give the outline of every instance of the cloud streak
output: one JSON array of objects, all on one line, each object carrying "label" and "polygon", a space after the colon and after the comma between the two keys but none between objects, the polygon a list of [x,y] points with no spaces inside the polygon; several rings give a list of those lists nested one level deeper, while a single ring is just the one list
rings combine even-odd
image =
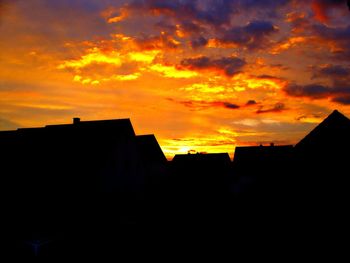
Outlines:
[{"label": "cloud streak", "polygon": [[286,110],[286,107],[284,103],[279,103],[281,102],[277,103],[271,107],[267,108],[266,108],[263,106],[260,107],[256,112],[257,114],[274,113],[279,113]]},{"label": "cloud streak", "polygon": [[231,110],[236,110],[240,108],[240,106],[236,104],[230,102],[224,101],[214,101],[194,100],[185,100],[181,101],[175,100],[171,98],[169,98],[166,100],[180,104],[195,111],[208,109],[211,108],[223,108]]},{"label": "cloud streak", "polygon": [[180,67],[183,68],[193,70],[211,70],[219,72],[228,77],[231,77],[240,72],[246,64],[245,60],[235,57],[224,57],[216,59],[210,58],[206,56],[202,56],[194,58],[187,58],[181,61]]}]

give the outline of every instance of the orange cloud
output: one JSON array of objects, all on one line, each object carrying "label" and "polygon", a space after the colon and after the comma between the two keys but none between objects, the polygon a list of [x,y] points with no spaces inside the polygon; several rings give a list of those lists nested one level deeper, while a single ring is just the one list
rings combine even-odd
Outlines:
[{"label": "orange cloud", "polygon": [[158,36],[144,36],[140,38],[134,38],[133,40],[135,44],[141,50],[175,50],[181,46],[181,42],[177,40],[172,36],[165,33],[166,32],[160,32],[162,33]]},{"label": "orange cloud", "polygon": [[151,51],[135,52],[129,52],[128,55],[129,59],[132,61],[148,63],[151,63],[160,52],[159,50],[149,50]]},{"label": "orange cloud", "polygon": [[322,22],[327,22],[329,18],[327,14],[326,7],[325,5],[318,1],[313,1],[312,3],[312,7],[315,14],[315,18]]},{"label": "orange cloud", "polygon": [[154,71],[160,73],[165,77],[170,78],[183,78],[187,79],[188,78],[192,78],[198,76],[198,75],[196,72],[188,70],[180,69],[179,69],[174,66],[170,66],[159,64],[154,64],[148,67],[152,71]]},{"label": "orange cloud", "polygon": [[291,37],[285,41],[280,43],[279,43],[270,50],[270,53],[276,55],[281,53],[282,52],[290,49],[297,46],[297,45],[308,42],[308,41],[312,39],[309,37],[299,36],[295,36],[297,37]]},{"label": "orange cloud", "polygon": [[129,15],[127,10],[125,9],[121,9],[120,11],[120,15],[108,18],[108,23],[116,23],[122,21],[128,17],[128,15]]},{"label": "orange cloud", "polygon": [[112,64],[116,66],[120,66],[122,64],[122,60],[120,59],[120,55],[117,51],[113,51],[108,54],[102,53],[100,49],[98,47],[94,47],[88,54],[82,56],[78,59],[74,59],[65,61],[59,65],[58,64],[58,69],[72,68],[77,69],[85,67],[93,63],[103,63]]},{"label": "orange cloud", "polygon": [[100,13],[103,18],[108,22],[106,23],[116,23],[125,20],[129,15],[129,13],[127,9],[125,8],[118,8],[111,6],[107,8]]}]

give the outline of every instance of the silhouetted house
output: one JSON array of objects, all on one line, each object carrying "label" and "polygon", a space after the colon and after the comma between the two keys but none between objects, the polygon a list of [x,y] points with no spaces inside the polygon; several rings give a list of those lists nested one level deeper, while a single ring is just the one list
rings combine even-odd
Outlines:
[{"label": "silhouetted house", "polygon": [[290,158],[293,151],[293,146],[291,145],[278,146],[272,145],[268,146],[264,146],[259,146],[236,147],[233,162],[236,167],[241,170],[250,171],[250,170],[254,171],[263,167],[268,167],[272,169],[279,166],[280,162],[284,162]]},{"label": "silhouetted house", "polygon": [[146,188],[147,192],[160,191],[164,184],[164,181],[168,179],[167,174],[167,160],[155,136],[153,135],[141,135],[136,137],[137,150],[140,158],[142,170],[145,175],[146,181]]},{"label": "silhouetted house", "polygon": [[258,146],[236,147],[233,162],[234,183],[233,192],[254,192],[258,193],[265,192],[272,192],[278,190],[281,186],[283,180],[288,177],[289,172],[288,168],[293,161],[293,145],[276,146],[272,144],[269,146]]},{"label": "silhouetted house", "polygon": [[178,191],[187,192],[195,194],[200,192],[210,196],[217,194],[224,194],[227,189],[228,191],[228,186],[227,182],[229,170],[231,166],[231,161],[228,153],[220,153],[204,154],[199,153],[195,154],[179,154],[174,157],[171,163],[171,168],[173,176],[176,182],[174,185],[176,185]]},{"label": "silhouetted house", "polygon": [[295,146],[296,151],[301,154],[306,155],[310,155],[317,156],[317,158],[329,158],[333,159],[334,157],[338,158],[345,157],[347,152],[349,151],[350,143],[350,120],[342,114],[336,110],[335,110],[322,122],[304,138],[298,143]]},{"label": "silhouetted house", "polygon": [[141,136],[136,136],[130,120],[126,119],[95,121],[82,121],[78,118],[74,118],[73,124],[51,125],[38,128],[30,128],[0,132],[0,179],[1,195],[6,202],[4,210],[7,217],[3,218],[8,222],[10,235],[45,231],[51,233],[63,230],[65,234],[79,231],[85,232],[82,222],[92,222],[97,213],[102,219],[93,226],[89,226],[89,232],[105,223],[107,228],[115,224],[117,219],[114,215],[133,215],[141,211],[142,197],[146,189],[149,178],[162,178],[166,163],[166,159],[153,135]]},{"label": "silhouetted house", "polygon": [[24,188],[23,191],[34,192],[45,192],[50,193],[63,191],[67,193],[119,192],[138,192],[143,190],[145,177],[154,171],[159,173],[163,167],[156,167],[167,162],[154,135],[136,136],[131,123],[129,119],[94,121],[82,121],[78,118],[74,118],[73,124],[53,125],[48,125],[42,128],[36,128],[20,129],[13,131],[0,132],[0,141],[2,165],[6,167],[7,178],[11,178],[14,189]]},{"label": "silhouetted house", "polygon": [[322,122],[295,146],[295,152],[298,170],[298,176],[300,180],[300,184],[304,186],[304,191],[313,194],[317,193],[317,196],[326,194],[332,196],[347,193],[350,181],[346,175],[349,170],[348,164],[349,160],[350,138],[350,120],[339,112],[335,110]]},{"label": "silhouetted house", "polygon": [[157,163],[163,163],[163,164],[167,162],[167,160],[163,152],[162,151],[160,146],[155,136],[153,135],[138,135],[140,136],[136,136],[136,140],[138,148],[139,153],[147,164]]}]

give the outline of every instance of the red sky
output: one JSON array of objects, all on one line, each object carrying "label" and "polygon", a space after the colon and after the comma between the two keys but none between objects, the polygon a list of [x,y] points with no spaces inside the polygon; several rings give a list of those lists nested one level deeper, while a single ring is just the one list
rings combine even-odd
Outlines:
[{"label": "red sky", "polygon": [[170,1],[150,0],[127,0],[121,1],[99,0],[0,0],[0,130],[70,122],[72,117],[79,116],[82,120],[130,118],[137,134],[154,133],[168,157],[191,150],[201,152],[229,152],[232,156],[235,146],[275,142],[276,144],[295,143],[335,108],[350,116],[350,13],[344,0],[313,0],[307,1],[279,0],[174,0]]}]

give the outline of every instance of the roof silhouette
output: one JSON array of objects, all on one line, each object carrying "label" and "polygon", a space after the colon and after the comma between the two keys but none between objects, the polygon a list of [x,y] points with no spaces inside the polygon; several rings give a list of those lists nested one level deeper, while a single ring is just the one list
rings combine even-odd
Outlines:
[{"label": "roof silhouette", "polygon": [[235,152],[234,159],[234,163],[237,164],[237,163],[242,164],[242,163],[251,165],[252,162],[256,162],[258,161],[263,162],[275,160],[282,157],[285,158],[285,157],[290,155],[292,150],[293,150],[293,146],[292,145],[288,145],[276,146],[273,145],[269,146],[254,146],[236,147]]},{"label": "roof silhouette", "polygon": [[142,135],[136,136],[136,141],[138,148],[139,152],[144,160],[149,163],[150,162],[166,162],[167,160],[156,138],[153,134],[149,135]]},{"label": "roof silhouette", "polygon": [[72,193],[85,191],[108,192],[142,191],[144,177],[148,175],[143,171],[149,162],[153,165],[167,162],[154,135],[137,137],[129,119],[102,120],[90,121],[82,121],[78,118],[74,118],[72,123],[68,124],[52,125],[36,128],[21,128],[16,130],[0,132],[0,143],[2,164],[5,174],[15,173],[18,178],[8,176],[9,185],[13,188],[22,187],[22,192],[33,188],[37,193],[44,192],[55,193],[63,190]]},{"label": "roof silhouette", "polygon": [[298,143],[294,146],[298,150],[302,150],[306,151],[322,149],[334,149],[347,148],[350,144],[350,120],[337,110],[334,110],[330,115],[313,130],[304,138]]}]

